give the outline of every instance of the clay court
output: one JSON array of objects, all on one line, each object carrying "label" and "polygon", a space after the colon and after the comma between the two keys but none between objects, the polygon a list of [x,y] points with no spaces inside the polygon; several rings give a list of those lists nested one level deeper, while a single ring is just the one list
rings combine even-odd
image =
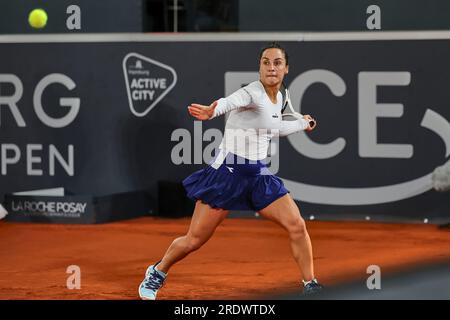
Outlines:
[{"label": "clay court", "polygon": [[[138,299],[137,289],[147,265],[157,260],[174,238],[186,232],[190,219],[168,219],[145,217],[132,220],[99,225],[68,225],[0,222],[0,235],[2,242],[0,249],[0,299]],[[284,231],[272,222],[261,219],[246,219],[228,218],[220,225],[212,239],[203,247],[172,268],[165,286],[158,294],[158,299],[262,299],[287,293],[300,292],[300,274],[290,252],[287,235]],[[411,268],[450,260],[450,230],[427,224],[394,224],[367,222],[338,222],[308,221],[307,225],[312,239],[317,277],[328,287],[351,281],[367,281],[366,268],[370,265],[380,265],[383,276]],[[81,290],[69,290],[66,286],[68,275],[65,270],[71,265],[78,265],[81,270]]]}]

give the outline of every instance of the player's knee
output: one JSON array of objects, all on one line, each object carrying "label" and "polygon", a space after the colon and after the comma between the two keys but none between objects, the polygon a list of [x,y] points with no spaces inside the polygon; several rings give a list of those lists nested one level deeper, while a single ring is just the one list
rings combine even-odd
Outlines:
[{"label": "player's knee", "polygon": [[299,218],[292,219],[289,221],[287,221],[286,228],[288,231],[291,238],[295,239],[299,238],[303,238],[307,233],[305,221],[301,217],[297,217]]},{"label": "player's knee", "polygon": [[191,252],[199,249],[204,243],[204,242],[201,238],[192,236],[188,236],[186,240],[186,250],[189,252]]}]

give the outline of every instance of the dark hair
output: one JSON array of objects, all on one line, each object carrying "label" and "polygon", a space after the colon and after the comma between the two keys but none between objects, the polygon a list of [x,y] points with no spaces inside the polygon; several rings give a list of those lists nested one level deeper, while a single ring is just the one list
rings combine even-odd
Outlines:
[{"label": "dark hair", "polygon": [[259,61],[260,61],[265,50],[266,51],[268,49],[277,49],[281,50],[284,56],[286,61],[286,65],[289,65],[289,61],[287,52],[286,51],[279,43],[275,42],[272,42],[261,48],[259,55]]}]

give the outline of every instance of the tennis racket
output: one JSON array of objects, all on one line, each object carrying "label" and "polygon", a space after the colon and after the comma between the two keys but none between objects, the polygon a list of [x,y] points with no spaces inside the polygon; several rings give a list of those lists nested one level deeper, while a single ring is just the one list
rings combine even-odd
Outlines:
[{"label": "tennis racket", "polygon": [[[303,119],[304,117],[303,115],[295,111],[292,105],[288,88],[286,87],[284,83],[283,83],[281,88],[280,89],[282,93],[283,97],[283,101],[282,114],[283,117],[293,117],[297,119]],[[316,121],[314,120],[309,120],[309,124],[312,130],[313,129],[314,129],[316,125]]]}]

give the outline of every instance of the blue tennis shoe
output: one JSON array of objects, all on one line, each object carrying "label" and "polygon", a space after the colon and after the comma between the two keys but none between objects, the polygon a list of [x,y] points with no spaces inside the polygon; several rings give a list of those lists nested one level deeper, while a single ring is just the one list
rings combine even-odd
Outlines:
[{"label": "blue tennis shoe", "polygon": [[310,281],[303,281],[303,294],[305,295],[309,295],[318,293],[322,291],[323,290],[323,286],[319,283],[318,283],[317,279],[314,279]]},{"label": "blue tennis shoe", "polygon": [[160,261],[157,264],[151,265],[147,268],[144,280],[141,283],[139,287],[139,295],[142,300],[155,300],[157,295],[158,290],[162,287],[166,278],[166,273],[156,269],[156,267]]}]

